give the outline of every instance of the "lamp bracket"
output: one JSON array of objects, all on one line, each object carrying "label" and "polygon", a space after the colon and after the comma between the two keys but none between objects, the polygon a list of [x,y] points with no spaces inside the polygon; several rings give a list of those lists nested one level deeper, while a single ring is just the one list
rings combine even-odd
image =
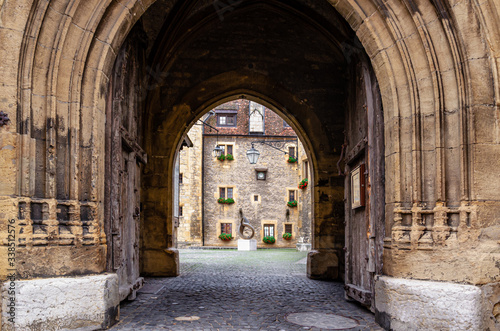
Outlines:
[{"label": "lamp bracket", "polygon": [[298,139],[296,138],[294,139],[274,140],[266,140],[256,141],[252,142],[252,147],[254,147],[254,144],[258,144],[267,145],[284,153],[290,155],[288,151],[284,150],[285,145],[288,143],[295,142],[295,145],[299,144],[298,143]]}]

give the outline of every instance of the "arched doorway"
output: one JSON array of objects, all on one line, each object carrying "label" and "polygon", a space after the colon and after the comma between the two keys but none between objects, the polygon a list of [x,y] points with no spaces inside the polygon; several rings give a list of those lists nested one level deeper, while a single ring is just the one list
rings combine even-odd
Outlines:
[{"label": "arched doorway", "polygon": [[[291,126],[280,115],[253,96],[234,95],[233,100],[215,105],[187,130],[178,152],[174,177],[174,223],[177,228],[176,248],[211,247],[236,248],[240,241],[239,226],[242,215],[253,226],[256,246],[263,248],[300,248],[306,250],[311,247],[311,221],[312,215],[311,180],[310,154]],[[271,242],[262,241],[264,236],[272,236]],[[250,160],[249,151],[256,157]],[[216,147],[220,149],[217,154]]]},{"label": "arched doorway", "polygon": [[[121,269],[126,270],[123,245],[128,245],[141,260],[133,262],[134,275],[123,283],[124,293],[132,291],[140,281],[138,274],[154,276],[178,276],[178,254],[173,248],[175,240],[173,173],[176,152],[186,128],[212,106],[239,97],[260,101],[286,118],[307,146],[314,171],[312,238],[313,250],[308,259],[308,276],[317,279],[346,279],[349,296],[369,306],[373,299],[373,276],[381,271],[384,203],[383,118],[378,86],[367,57],[352,31],[331,7],[326,5],[314,10],[301,4],[285,5],[278,2],[242,4],[220,21],[219,12],[210,7],[193,7],[187,3],[179,4],[164,23],[153,46],[146,48],[148,61],[135,51],[137,47],[124,46],[117,57],[127,59],[131,69],[115,68],[115,76],[139,68],[143,76],[123,75],[111,83],[127,86],[128,92],[119,96],[119,100],[127,100],[127,95],[142,88],[148,94],[135,106],[127,102],[120,104],[118,114],[126,119],[143,117],[143,135],[137,134],[137,141],[127,144],[141,147],[135,151],[127,146],[128,153],[134,153],[135,163],[142,163],[137,157],[143,152],[148,155],[141,180],[132,182],[130,191],[141,192],[141,203],[127,213],[141,211],[141,227],[135,234],[136,239],[125,244],[124,238],[108,251],[108,262],[117,251]],[[147,16],[137,24],[125,45],[142,42],[147,32]],[[174,32],[170,31],[173,20],[180,27]],[[107,235],[113,246],[112,230]],[[111,149],[109,155],[118,155]]]},{"label": "arched doorway", "polygon": [[[18,273],[24,279],[60,277],[103,273],[106,269],[109,230],[104,227],[108,216],[103,205],[106,200],[105,142],[107,92],[116,57],[132,27],[141,19],[152,42],[159,34],[167,39],[150,48],[156,55],[148,60],[148,64],[180,60],[177,46],[192,45],[184,36],[200,36],[204,26],[251,10],[251,5],[299,18],[288,23],[309,22],[328,39],[328,30],[338,37],[347,32],[345,42],[355,33],[367,53],[378,80],[384,105],[386,177],[384,275],[379,282],[380,307],[386,326],[394,319],[406,326],[414,321],[404,321],[405,312],[398,311],[400,299],[390,297],[401,282],[413,297],[422,286],[411,279],[419,279],[438,287],[445,281],[449,284],[446,294],[437,298],[430,285],[423,286],[432,295],[411,304],[429,315],[427,329],[439,328],[435,320],[451,321],[463,311],[444,308],[431,311],[425,308],[439,299],[453,297],[462,291],[458,283],[468,283],[478,301],[460,297],[456,307],[466,307],[474,326],[495,323],[497,300],[484,289],[495,286],[498,279],[497,225],[498,195],[498,74],[498,4],[495,0],[454,2],[450,1],[302,1],[234,2],[223,7],[189,1],[176,4],[168,0],[64,1],[3,2],[1,57],[6,59],[1,102],[9,114],[10,124],[2,126],[2,153],[5,171],[16,175],[2,177],[1,191],[6,215],[19,219]],[[167,117],[176,118],[184,107],[174,89],[192,89],[225,76],[234,87],[227,90],[218,89],[218,97],[236,88],[276,96],[309,136],[321,173],[318,179],[317,219],[323,222],[337,215],[325,201],[338,196],[330,185],[335,182],[333,157],[328,158],[328,152],[344,140],[335,138],[335,123],[318,121],[330,118],[321,111],[343,108],[334,102],[320,107],[296,89],[288,102],[279,96],[279,91],[294,82],[309,82],[314,76],[285,64],[293,62],[297,67],[323,70],[325,65],[306,61],[329,61],[327,57],[307,57],[298,62],[287,54],[315,53],[321,45],[331,45],[293,24],[285,24],[290,30],[271,30],[269,36],[298,36],[281,57],[276,50],[264,53],[252,48],[241,58],[232,47],[226,48],[228,70],[240,73],[234,76],[211,72],[215,63],[205,60],[216,52],[193,51],[190,58],[208,66],[207,70],[194,69],[193,81],[178,79],[167,86],[158,83],[144,85],[158,109],[150,121],[160,123]],[[325,257],[332,242],[340,243],[339,222],[330,222],[321,227],[319,244]],[[281,72],[293,79],[276,79],[276,71],[248,60],[252,56],[283,64]],[[169,243],[169,225],[154,220],[149,231],[158,233],[158,239]],[[153,245],[144,251],[161,262],[170,252],[165,246]],[[269,18],[258,16],[242,36],[269,25]],[[164,67],[145,67],[147,77],[161,80]],[[345,60],[362,47],[341,43]],[[146,180],[169,183],[169,177],[154,176]],[[158,206],[168,209],[169,196],[165,194],[165,200],[158,199]],[[254,83],[267,80],[268,88],[262,92]],[[471,304],[480,301],[483,294],[491,300],[484,306]],[[112,273],[100,278],[112,283],[117,276]],[[251,41],[239,38],[238,47],[249,46]],[[174,131],[163,134],[175,136],[182,129],[166,126]],[[490,313],[479,323],[476,319],[484,310]],[[38,292],[45,298],[51,294],[42,286]],[[164,217],[161,209],[147,218]],[[75,318],[82,309],[78,307],[67,319]],[[277,22],[286,18],[278,14],[270,19]],[[159,158],[172,159],[168,149]],[[205,50],[218,43],[207,40]],[[310,89],[309,94],[317,96],[320,89]],[[168,24],[160,31],[168,12]],[[112,299],[105,307],[117,307]],[[192,119],[179,117],[184,125]],[[345,100],[340,94],[336,100]]]}]

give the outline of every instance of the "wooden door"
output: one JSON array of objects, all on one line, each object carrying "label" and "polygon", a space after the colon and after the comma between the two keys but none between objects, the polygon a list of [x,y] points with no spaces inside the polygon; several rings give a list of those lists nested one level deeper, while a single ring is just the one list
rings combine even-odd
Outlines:
[{"label": "wooden door", "polygon": [[345,168],[345,215],[346,219],[345,238],[346,243],[345,250],[345,291],[346,297],[358,301],[368,307],[373,308],[374,292],[374,277],[382,272],[382,256],[384,232],[385,199],[384,184],[384,144],[382,111],[378,88],[373,72],[367,63],[362,60],[353,69],[357,78],[352,87],[355,97],[350,107],[347,118]]},{"label": "wooden door", "polygon": [[130,38],[134,41],[125,44],[118,54],[110,84],[110,94],[108,99],[106,152],[107,156],[106,175],[106,188],[107,198],[105,210],[106,220],[106,229],[108,241],[108,271],[116,272],[119,278],[120,300],[129,299],[135,299],[136,292],[143,284],[143,279],[140,275],[140,265],[139,256],[141,208],[140,197],[142,167],[147,161],[147,156],[141,146],[142,136],[142,118],[141,77],[144,45],[137,45],[136,38]]},{"label": "wooden door", "polygon": [[112,194],[112,198],[116,199],[118,208],[112,212],[113,235],[113,239],[111,247],[113,259],[113,270],[118,274],[121,300],[126,298],[131,299],[135,299],[136,292],[143,284],[143,279],[140,275],[139,266],[139,237],[140,215],[140,196],[142,159],[142,155],[130,147],[134,145],[121,136],[121,159],[119,163],[118,180],[112,182],[116,183],[114,191],[119,194]]}]

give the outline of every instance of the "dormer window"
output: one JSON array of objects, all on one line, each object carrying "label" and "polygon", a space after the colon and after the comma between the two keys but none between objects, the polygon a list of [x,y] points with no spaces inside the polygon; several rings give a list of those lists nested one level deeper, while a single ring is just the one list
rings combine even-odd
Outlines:
[{"label": "dormer window", "polygon": [[216,110],[217,120],[217,126],[220,127],[236,127],[237,125],[237,110]]},{"label": "dormer window", "polygon": [[257,103],[251,101],[249,105],[249,132],[252,133],[264,133],[264,114],[265,108],[264,106]]}]

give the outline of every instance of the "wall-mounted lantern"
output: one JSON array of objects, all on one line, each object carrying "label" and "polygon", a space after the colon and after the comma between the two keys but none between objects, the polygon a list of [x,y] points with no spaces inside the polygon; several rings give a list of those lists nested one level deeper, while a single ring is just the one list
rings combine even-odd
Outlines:
[{"label": "wall-mounted lantern", "polygon": [[252,142],[252,147],[247,152],[247,157],[251,165],[252,164],[256,164],[259,158],[260,154],[261,153],[254,148],[254,144]]},{"label": "wall-mounted lantern", "polygon": [[298,139],[293,139],[289,140],[269,141],[264,141],[266,140],[252,142],[252,146],[251,149],[247,150],[247,157],[251,165],[252,164],[256,164],[259,158],[260,154],[260,152],[254,148],[254,144],[258,143],[269,146],[293,157],[295,157],[295,155],[290,155],[290,153],[282,149],[283,147],[284,149],[285,144],[289,142],[295,142],[295,145],[299,144],[298,143]]},{"label": "wall-mounted lantern", "polygon": [[216,146],[213,151],[213,155],[215,158],[219,158],[222,154],[223,156],[224,151],[224,147],[222,146],[216,145]]}]

